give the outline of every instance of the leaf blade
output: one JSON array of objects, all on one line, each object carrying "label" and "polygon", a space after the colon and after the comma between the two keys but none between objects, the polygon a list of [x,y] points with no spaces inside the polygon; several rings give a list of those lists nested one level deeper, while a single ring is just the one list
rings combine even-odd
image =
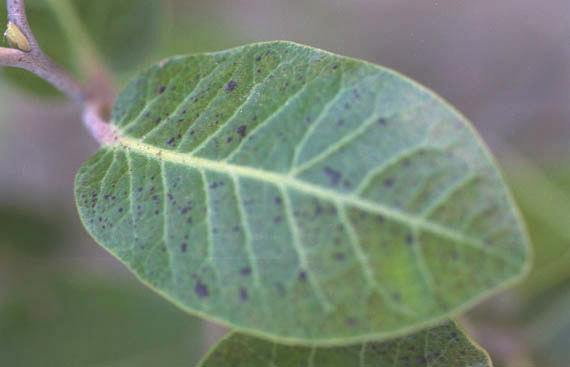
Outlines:
[{"label": "leaf blade", "polygon": [[[464,118],[434,95],[397,74],[380,67],[290,43],[278,42],[248,46],[219,53],[174,58],[151,69],[124,91],[116,104],[113,119],[117,140],[103,147],[78,174],[76,192],[81,216],[95,239],[119,258],[145,282],[184,309],[249,332],[280,340],[328,344],[392,337],[434,323],[511,283],[526,272],[528,244],[522,223],[491,157]],[[120,206],[125,213],[128,203],[129,215],[121,215],[120,234],[109,232]],[[109,157],[119,157],[114,169]]]}]

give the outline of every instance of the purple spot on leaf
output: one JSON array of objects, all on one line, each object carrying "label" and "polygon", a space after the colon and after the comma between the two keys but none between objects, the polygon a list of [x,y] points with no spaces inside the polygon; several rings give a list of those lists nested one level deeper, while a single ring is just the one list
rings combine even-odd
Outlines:
[{"label": "purple spot on leaf", "polygon": [[194,289],[196,295],[200,298],[207,298],[209,295],[208,287],[199,280],[198,281]]}]

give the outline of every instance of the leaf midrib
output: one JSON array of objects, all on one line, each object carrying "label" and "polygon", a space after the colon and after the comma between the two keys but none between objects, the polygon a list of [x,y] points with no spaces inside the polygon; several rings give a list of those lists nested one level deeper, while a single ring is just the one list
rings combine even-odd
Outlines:
[{"label": "leaf midrib", "polygon": [[462,244],[469,245],[504,261],[510,264],[516,264],[508,256],[491,248],[486,246],[479,240],[421,217],[417,216],[380,204],[368,201],[353,195],[347,195],[300,180],[294,176],[260,170],[260,169],[197,157],[188,154],[159,148],[139,141],[133,138],[124,136],[118,136],[117,140],[105,146],[112,148],[121,148],[126,151],[133,151],[152,159],[166,161],[198,169],[204,169],[225,174],[251,178],[279,186],[284,186],[328,200],[338,205],[348,205],[392,219],[409,225],[416,229],[424,230],[447,238]]}]

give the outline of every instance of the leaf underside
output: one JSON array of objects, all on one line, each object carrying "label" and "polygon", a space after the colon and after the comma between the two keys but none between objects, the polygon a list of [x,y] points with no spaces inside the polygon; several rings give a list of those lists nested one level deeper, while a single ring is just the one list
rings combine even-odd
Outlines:
[{"label": "leaf underside", "polygon": [[385,342],[373,342],[343,347],[311,347],[278,345],[268,341],[243,334],[231,333],[219,342],[200,363],[198,367],[242,367],[251,366],[298,367],[302,366],[313,367],[370,367],[374,366],[407,367],[423,367],[427,366],[442,367],[490,367],[491,363],[486,353],[471,341],[454,322],[450,321],[443,325]]},{"label": "leaf underside", "polygon": [[501,177],[484,146],[464,118],[435,95],[397,73],[378,66],[288,42],[276,42],[251,45],[222,52],[173,58],[156,65],[130,84],[117,100],[111,121],[118,138],[106,144],[79,170],[75,192],[80,214],[90,234],[152,288],[185,310],[248,332],[284,341],[330,344],[390,337],[430,324],[464,308],[519,277],[526,269],[528,245],[525,232]]}]

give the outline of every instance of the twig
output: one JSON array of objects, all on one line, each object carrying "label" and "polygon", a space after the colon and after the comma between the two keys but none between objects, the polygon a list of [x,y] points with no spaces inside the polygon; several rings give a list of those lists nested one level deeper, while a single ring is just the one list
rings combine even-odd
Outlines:
[{"label": "twig", "polygon": [[27,52],[8,48],[0,47],[0,66],[7,66],[21,68],[30,71],[50,83],[65,94],[72,100],[78,102],[83,102],[86,98],[83,88],[65,71],[49,60],[43,60],[32,54],[33,51]]},{"label": "twig", "polygon": [[[25,38],[24,42],[29,44],[29,51],[18,49],[0,47],[0,66],[5,66],[21,68],[30,71],[50,83],[65,94],[73,101],[81,105],[84,111],[83,116],[86,127],[97,141],[101,143],[108,142],[112,135],[112,131],[105,118],[109,110],[113,95],[108,79],[90,81],[94,87],[86,88],[81,84],[65,70],[58,65],[43,52],[32,32],[26,16],[24,0],[6,0],[7,6],[8,20]],[[92,75],[107,75],[100,70],[94,70]]]},{"label": "twig", "polygon": [[83,120],[86,127],[93,138],[101,144],[115,142],[118,138],[111,125],[102,117],[106,114],[105,107],[102,103],[92,102],[88,102],[84,104],[83,115]]},{"label": "twig", "polygon": [[24,6],[24,0],[7,0],[7,10],[9,22],[16,26],[26,38],[30,48],[29,52],[14,49],[4,48],[0,48],[0,66],[10,66],[25,69],[37,75],[43,79],[49,82],[75,102],[83,102],[87,97],[85,92],[81,85],[68,73],[56,64],[42,51],[35,38],[28,23]]}]

